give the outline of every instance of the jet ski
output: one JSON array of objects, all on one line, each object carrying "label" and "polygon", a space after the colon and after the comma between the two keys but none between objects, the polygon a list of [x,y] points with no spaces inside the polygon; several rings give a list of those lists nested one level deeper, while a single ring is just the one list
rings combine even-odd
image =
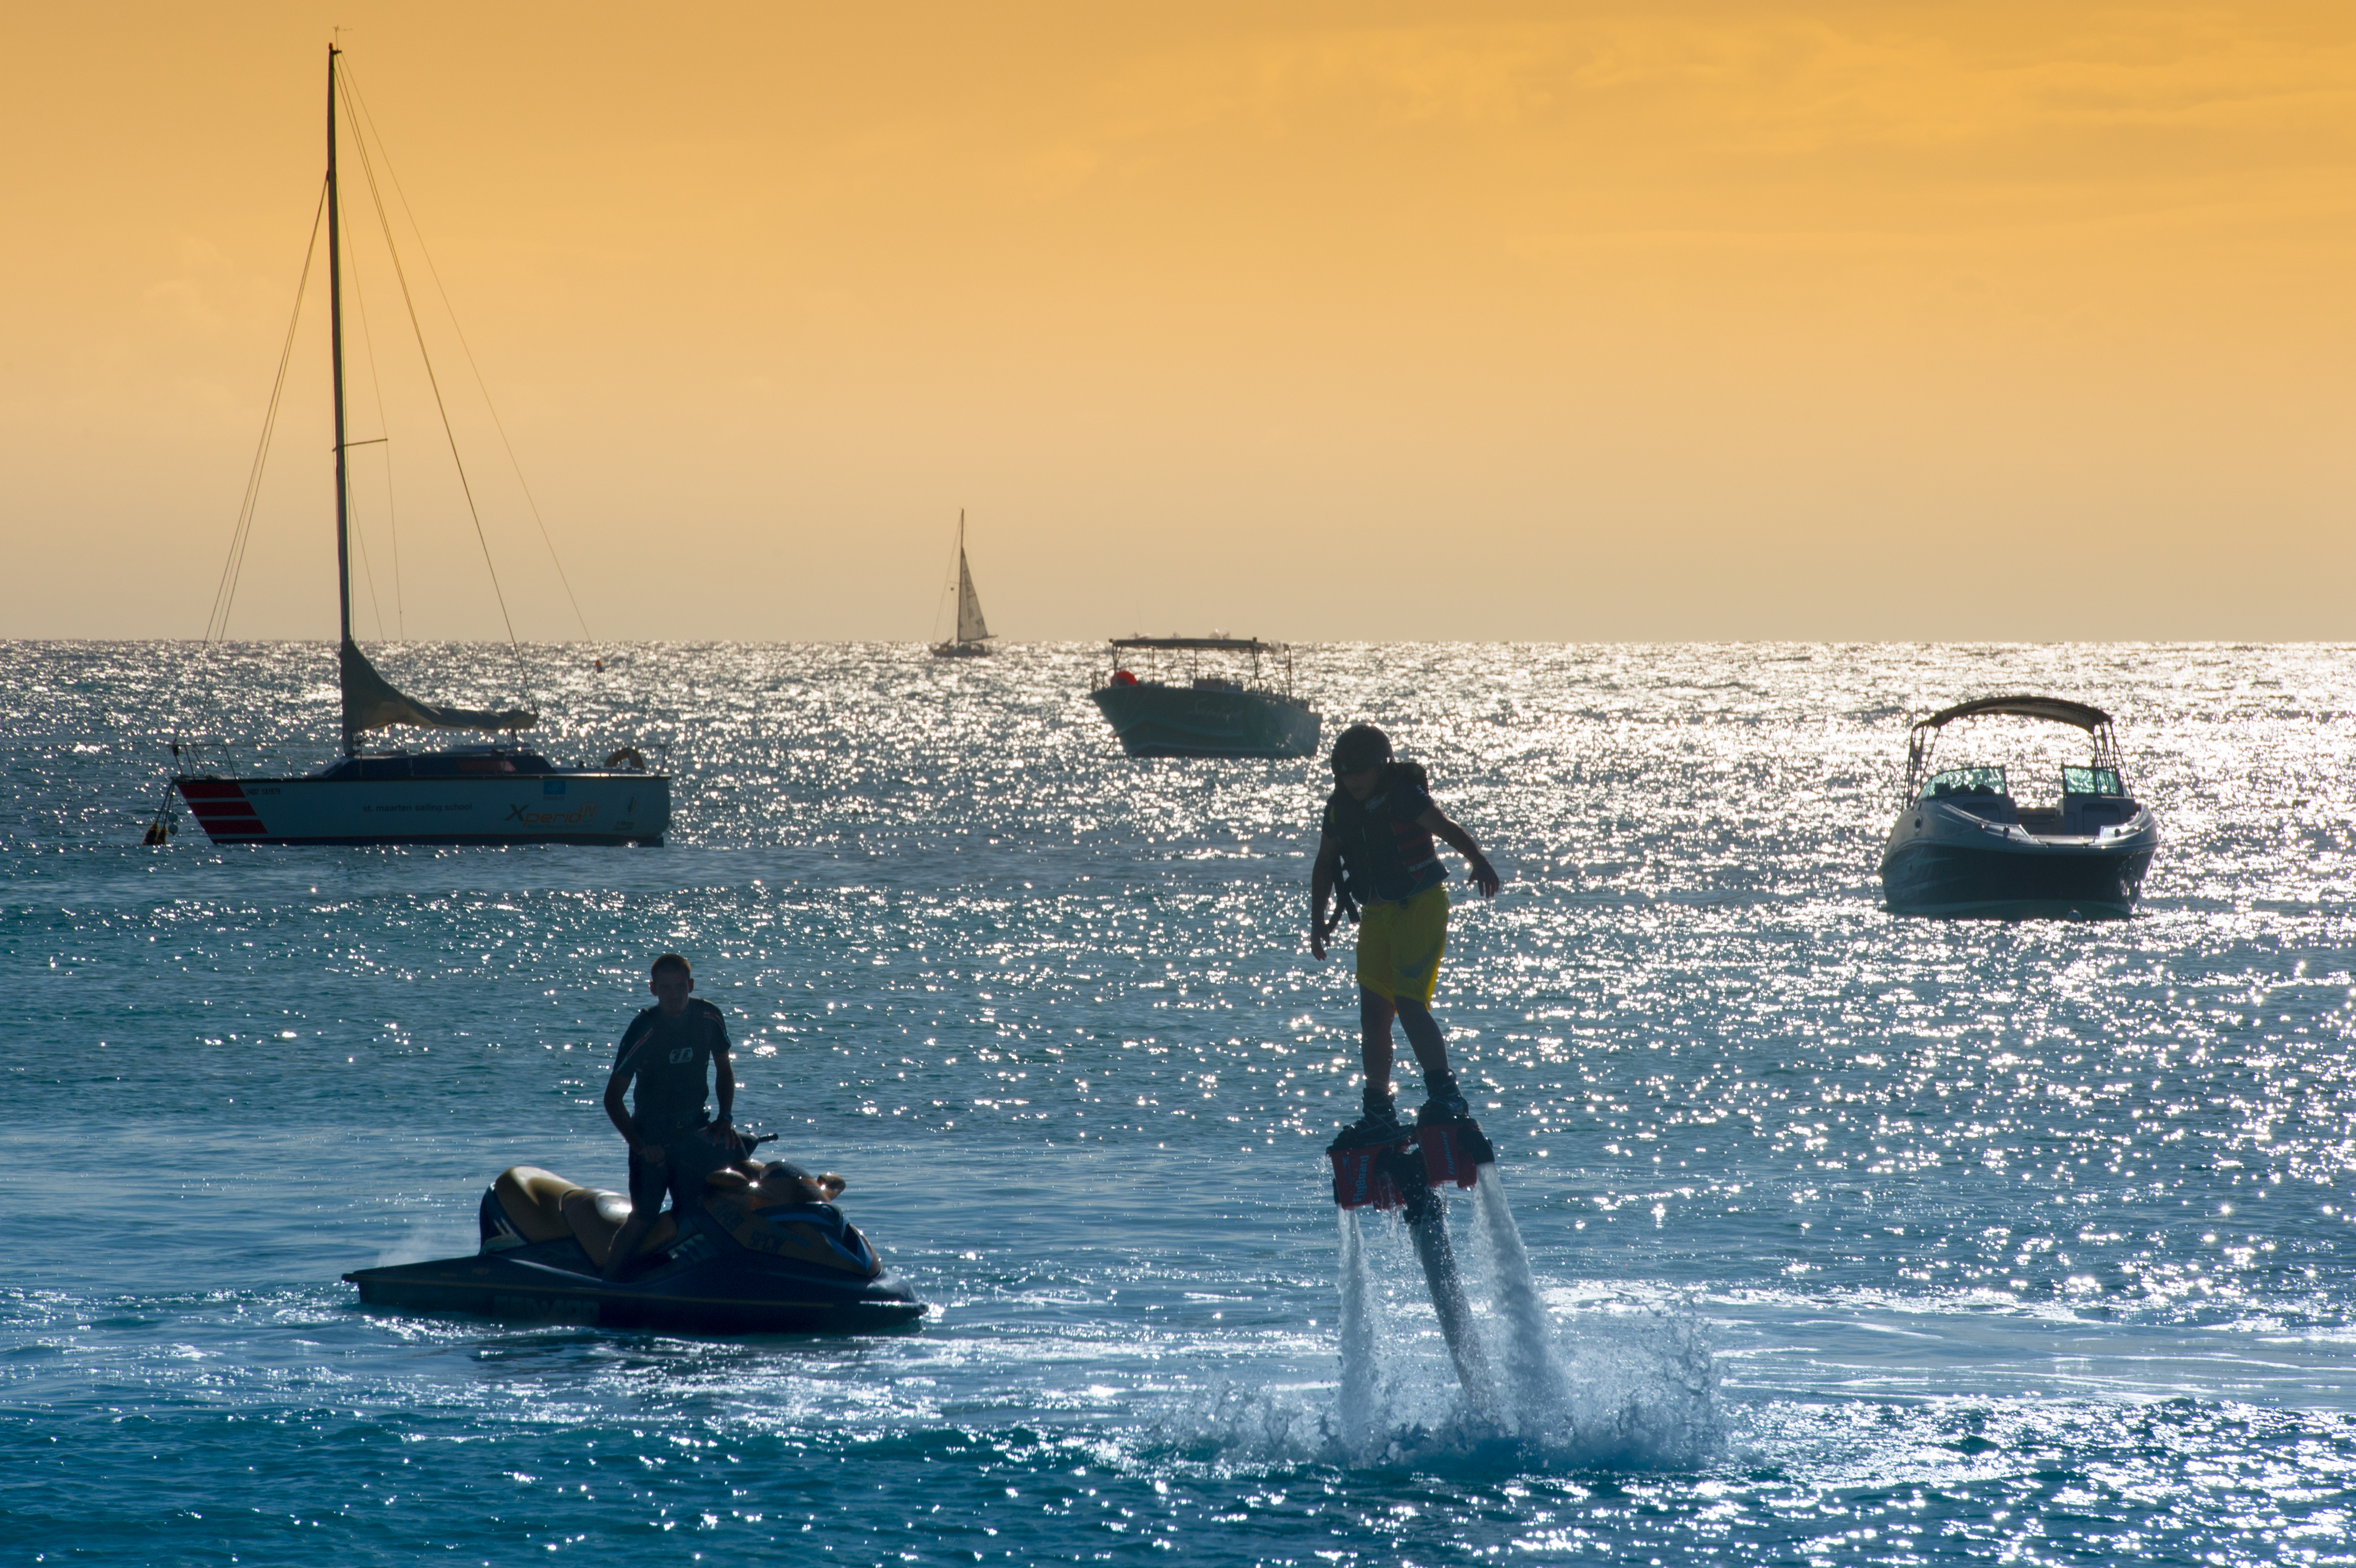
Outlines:
[{"label": "jet ski", "polygon": [[637,1258],[611,1283],[601,1278],[615,1238],[632,1212],[626,1195],[584,1187],[542,1168],[522,1165],[503,1171],[483,1195],[478,1209],[480,1248],[475,1255],[358,1270],[346,1275],[366,1306],[511,1318],[571,1320],[606,1327],[711,1334],[784,1332],[865,1333],[913,1327],[926,1308],[886,1272],[871,1245],[832,1203],[846,1185],[839,1175],[813,1175],[788,1162],[747,1159],[707,1176],[704,1203],[659,1219]]}]

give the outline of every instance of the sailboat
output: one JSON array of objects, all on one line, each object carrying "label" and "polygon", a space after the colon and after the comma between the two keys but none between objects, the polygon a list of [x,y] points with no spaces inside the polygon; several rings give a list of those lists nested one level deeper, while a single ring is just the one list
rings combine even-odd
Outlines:
[{"label": "sailboat", "polygon": [[[564,768],[519,743],[517,733],[538,721],[530,709],[471,709],[422,700],[399,690],[377,670],[355,640],[351,603],[349,492],[348,477],[342,304],[342,243],[337,156],[337,48],[330,47],[328,64],[327,161],[324,200],[328,244],[342,733],[339,757],[313,773],[294,777],[235,777],[176,769],[172,784],[215,844],[346,845],[407,844],[660,844],[669,820],[669,779],[647,771],[635,747],[617,748],[602,768]],[[507,733],[508,743],[423,752],[362,752],[362,737],[392,725]]]},{"label": "sailboat", "polygon": [[957,602],[955,635],[952,639],[931,645],[934,656],[948,657],[973,656],[991,653],[989,644],[992,639],[976,593],[965,549],[965,512],[961,507],[958,525],[957,556]]}]

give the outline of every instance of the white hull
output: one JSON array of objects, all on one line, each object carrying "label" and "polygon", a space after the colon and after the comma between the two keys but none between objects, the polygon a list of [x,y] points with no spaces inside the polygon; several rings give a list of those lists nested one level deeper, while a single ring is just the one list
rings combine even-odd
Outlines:
[{"label": "white hull", "polygon": [[567,772],[560,773],[394,779],[260,779],[181,778],[177,784],[191,813],[216,844],[358,845],[406,843],[481,845],[550,843],[594,845],[661,845],[669,817],[669,778],[642,773]]},{"label": "white hull", "polygon": [[1934,801],[1919,802],[1901,814],[1887,840],[1880,869],[1887,907],[1894,913],[1941,916],[2126,918],[2162,837],[2151,812],[2138,805],[2129,820],[2083,834],[2031,833],[2018,824],[1993,820],[1968,809]]}]

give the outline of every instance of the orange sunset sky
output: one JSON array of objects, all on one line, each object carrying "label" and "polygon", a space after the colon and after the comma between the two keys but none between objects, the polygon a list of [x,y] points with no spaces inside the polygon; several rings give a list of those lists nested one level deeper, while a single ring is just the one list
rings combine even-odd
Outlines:
[{"label": "orange sunset sky", "polygon": [[[2356,637],[2356,8],[2304,5],[1644,4],[1543,5],[11,5],[0,20],[0,635],[188,637],[201,632],[261,425],[319,188],[327,39],[340,24],[348,61],[596,638],[912,639],[931,634],[958,507],[994,630],[1016,641],[1215,627],[1302,639]],[[361,635],[496,637],[501,631],[379,239],[358,234],[352,383],[355,496],[368,551]],[[334,634],[324,293],[305,312],[231,635]],[[412,239],[403,255],[521,635],[581,635]],[[375,224],[347,151],[349,229]]]}]

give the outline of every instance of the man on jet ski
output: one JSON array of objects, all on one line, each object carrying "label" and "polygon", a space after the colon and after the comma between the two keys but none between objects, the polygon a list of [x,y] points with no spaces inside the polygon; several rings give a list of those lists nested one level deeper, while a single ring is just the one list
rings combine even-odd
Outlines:
[{"label": "man on jet ski", "polygon": [[[687,959],[666,952],[651,965],[650,988],[658,1003],[639,1012],[624,1033],[604,1097],[605,1111],[629,1145],[628,1183],[633,1212],[614,1241],[604,1277],[614,1280],[641,1246],[669,1192],[676,1218],[689,1204],[701,1204],[704,1178],[744,1152],[731,1123],[735,1085],[726,1025],[718,1008],[691,995],[694,986]],[[705,1108],[707,1072],[717,1095],[718,1119],[714,1121]],[[625,1108],[625,1093],[635,1083],[634,1110]]]},{"label": "man on jet ski", "polygon": [[1443,867],[1432,844],[1436,836],[1463,855],[1472,884],[1485,899],[1496,895],[1501,880],[1472,837],[1436,807],[1422,766],[1395,760],[1387,736],[1375,726],[1359,723],[1338,736],[1330,759],[1337,784],[1324,808],[1322,836],[1312,878],[1311,948],[1315,958],[1326,956],[1327,901],[1341,873],[1344,911],[1354,901],[1361,912],[1355,959],[1361,1007],[1364,1118],[1344,1134],[1354,1142],[1379,1143],[1402,1135],[1389,1083],[1394,1052],[1391,1025],[1396,1015],[1423,1071],[1428,1098],[1419,1114],[1425,1121],[1464,1117],[1469,1110],[1448,1062],[1444,1036],[1430,1010],[1444,942],[1449,904]]}]

